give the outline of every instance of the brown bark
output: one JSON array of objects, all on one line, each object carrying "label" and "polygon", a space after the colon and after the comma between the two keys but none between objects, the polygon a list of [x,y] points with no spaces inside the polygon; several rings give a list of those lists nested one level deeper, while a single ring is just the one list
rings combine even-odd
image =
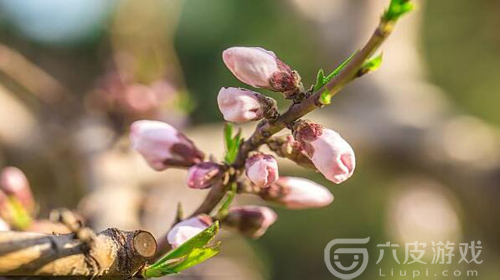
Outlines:
[{"label": "brown bark", "polygon": [[143,268],[146,263],[156,252],[156,240],[150,233],[142,230],[130,231],[122,231],[114,228],[110,228],[98,234],[93,243],[89,246],[76,238],[75,234],[55,235],[50,235],[27,232],[0,232],[0,275],[7,276],[41,276],[81,278],[92,278],[96,277],[110,279],[121,279],[135,276]]}]

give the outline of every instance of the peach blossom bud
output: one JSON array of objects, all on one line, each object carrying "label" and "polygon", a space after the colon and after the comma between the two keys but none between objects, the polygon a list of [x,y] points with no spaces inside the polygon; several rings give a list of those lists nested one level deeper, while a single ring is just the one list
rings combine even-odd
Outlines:
[{"label": "peach blossom bud", "polygon": [[182,221],[178,223],[171,229],[167,235],[167,240],[170,245],[174,248],[179,246],[205,229],[212,224],[212,220],[209,216],[205,215],[201,215]]},{"label": "peach blossom bud", "polygon": [[160,171],[170,167],[189,167],[203,160],[203,153],[196,148],[193,142],[169,124],[163,122],[146,120],[135,121],[131,126],[131,132],[130,136],[132,147],[142,155],[153,169]]},{"label": "peach blossom bud", "polygon": [[295,139],[301,143],[301,145],[306,152],[317,169],[329,180],[337,184],[340,184],[352,176],[355,168],[355,155],[353,150],[349,144],[336,132],[332,130],[324,128],[320,125],[307,121],[301,121],[296,125],[294,135]]},{"label": "peach blossom bud", "polygon": [[277,58],[274,52],[268,51],[262,48],[256,47],[233,47],[223,51],[223,60],[228,68],[240,81],[257,88],[264,88],[279,92],[292,92],[296,90],[301,79],[294,70],[293,72],[290,67]]},{"label": "peach blossom bud", "polygon": [[237,229],[241,233],[252,238],[258,238],[262,236],[267,230],[277,219],[277,215],[274,211],[267,207],[257,206],[244,206],[242,207],[235,207],[230,209],[228,214],[224,221],[224,225]]},{"label": "peach blossom bud", "polygon": [[307,179],[294,177],[280,177],[279,180],[268,188],[262,189],[259,195],[266,200],[276,202],[288,208],[292,209],[315,208],[323,207],[328,205],[334,200],[333,196],[328,189],[314,182]]},{"label": "peach blossom bud", "polygon": [[264,109],[258,97],[261,94],[243,89],[229,87],[231,88],[221,88],[217,98],[219,108],[223,115],[225,120],[230,122],[241,123],[259,120],[263,118]]},{"label": "peach blossom bud", "polygon": [[9,231],[10,229],[10,227],[4,220],[0,218],[0,231]]},{"label": "peach blossom bud", "polygon": [[22,205],[30,212],[34,211],[34,207],[35,205],[29,182],[24,173],[19,169],[15,167],[5,167],[2,171],[0,175],[0,189],[6,194],[13,197],[17,198]]},{"label": "peach blossom bud", "polygon": [[254,155],[247,159],[245,166],[246,174],[250,181],[254,184],[259,187],[264,187],[268,186],[273,183],[277,180],[279,176],[278,171],[278,165],[276,160],[273,156],[264,154],[263,153],[259,153]]},{"label": "peach blossom bud", "polygon": [[187,183],[188,187],[195,189],[203,189],[211,187],[214,181],[220,173],[221,169],[220,165],[213,162],[201,162],[189,168],[187,175]]}]

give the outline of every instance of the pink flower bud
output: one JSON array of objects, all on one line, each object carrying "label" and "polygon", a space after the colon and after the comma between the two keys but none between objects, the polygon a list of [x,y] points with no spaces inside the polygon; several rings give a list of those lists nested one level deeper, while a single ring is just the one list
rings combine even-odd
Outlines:
[{"label": "pink flower bud", "polygon": [[312,181],[303,178],[291,177],[280,177],[279,180],[268,188],[262,189],[259,195],[266,200],[276,202],[291,209],[316,208],[327,206],[334,200],[333,196],[328,189]]},{"label": "pink flower bud", "polygon": [[17,198],[22,205],[30,212],[34,211],[34,207],[35,205],[29,182],[24,173],[19,169],[15,167],[7,167],[2,170],[0,177],[0,189],[6,194],[13,197]]},{"label": "pink flower bud", "polygon": [[168,243],[172,245],[173,249],[179,246],[205,229],[212,224],[212,220],[209,216],[205,215],[201,215],[196,217],[195,217],[182,221],[178,223],[171,229],[167,235],[167,239]]},{"label": "pink flower bud", "polygon": [[237,229],[239,232],[252,238],[258,238],[262,236],[267,230],[277,219],[277,215],[274,211],[269,208],[260,206],[244,206],[242,207],[235,207],[230,209],[228,214],[224,221],[224,225],[228,225],[226,226]]},{"label": "pink flower bud", "polygon": [[264,187],[268,186],[273,183],[277,180],[279,176],[278,171],[278,165],[276,160],[273,156],[264,154],[263,153],[259,153],[254,155],[247,159],[245,167],[247,176],[253,184],[259,187]]},{"label": "pink flower bud", "polygon": [[254,47],[233,47],[223,51],[223,61],[229,69],[240,81],[257,88],[264,88],[279,92],[292,92],[296,90],[301,79],[296,72],[292,71],[290,67],[277,58],[274,52],[268,51],[262,48]]},{"label": "pink flower bud", "polygon": [[225,120],[230,122],[241,123],[258,120],[262,119],[264,109],[258,97],[261,94],[243,89],[229,87],[231,88],[221,88],[217,99],[219,108],[223,115]]},{"label": "pink flower bud", "polygon": [[131,126],[131,133],[130,137],[133,148],[139,152],[153,169],[160,171],[170,167],[189,167],[203,160],[203,153],[196,148],[193,142],[169,124],[157,121],[142,120],[134,122]]},{"label": "pink flower bud", "polygon": [[220,165],[213,162],[201,162],[189,168],[187,175],[187,183],[188,187],[195,189],[203,189],[211,187],[214,181],[220,173],[221,169]]},{"label": "pink flower bud", "polygon": [[355,155],[353,150],[349,144],[336,132],[332,130],[323,128],[321,125],[305,121],[301,121],[296,125],[294,138],[299,141],[315,166],[327,179],[337,184],[340,184],[352,176],[355,168]]}]

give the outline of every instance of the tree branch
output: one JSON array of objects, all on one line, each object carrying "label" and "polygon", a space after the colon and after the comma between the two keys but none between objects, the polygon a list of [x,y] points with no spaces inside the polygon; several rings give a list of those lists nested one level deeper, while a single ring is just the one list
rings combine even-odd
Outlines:
[{"label": "tree branch", "polygon": [[75,234],[53,235],[25,232],[0,232],[0,275],[19,276],[62,276],[85,279],[90,277],[117,278],[122,279],[139,275],[147,260],[153,256],[156,251],[156,241],[150,233],[142,230],[132,231],[122,231],[114,228],[110,228],[98,234],[95,240],[89,248],[86,244],[76,238]]}]

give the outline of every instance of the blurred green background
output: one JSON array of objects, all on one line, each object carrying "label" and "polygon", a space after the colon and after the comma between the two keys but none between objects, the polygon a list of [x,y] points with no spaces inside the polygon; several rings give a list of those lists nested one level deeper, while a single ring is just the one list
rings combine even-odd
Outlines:
[{"label": "blurred green background", "polygon": [[[22,166],[30,178],[43,213],[56,206],[74,207],[83,196],[91,191],[88,168],[82,171],[81,155],[106,150],[110,143],[96,138],[86,138],[91,147],[75,152],[67,133],[76,133],[84,119],[98,120],[112,131],[115,138],[125,136],[129,122],[142,118],[155,118],[170,121],[194,131],[201,127],[223,128],[215,97],[222,86],[244,86],[225,68],[220,53],[230,46],[261,46],[278,54],[281,59],[299,71],[306,86],[313,82],[318,68],[331,69],[368,38],[366,34],[375,27],[382,6],[374,1],[320,0],[238,1],[226,0],[208,1],[190,0],[180,1],[0,0],[0,91],[21,101],[26,111],[32,112],[37,124],[33,126],[44,140],[16,141],[9,125],[0,125],[1,164]],[[424,70],[414,79],[439,89],[439,98],[446,101],[441,119],[407,131],[403,128],[390,135],[383,129],[368,137],[359,137],[348,129],[339,131],[348,139],[354,139],[358,162],[356,175],[344,185],[335,186],[315,174],[286,165],[280,173],[308,177],[329,187],[335,195],[335,202],[325,209],[300,211],[278,209],[279,219],[264,237],[250,243],[260,279],[335,279],[326,268],[323,257],[325,245],[334,238],[371,238],[369,267],[358,279],[378,279],[379,269],[398,271],[389,279],[412,278],[395,275],[401,270],[458,270],[477,269],[477,279],[499,279],[499,209],[498,203],[500,183],[498,153],[486,153],[496,160],[484,168],[482,158],[472,158],[471,163],[451,150],[450,159],[445,161],[431,148],[428,155],[416,146],[441,137],[457,142],[443,144],[444,148],[470,149],[473,155],[480,146],[498,147],[497,129],[500,122],[500,32],[500,1],[441,0],[437,1],[419,1],[410,29],[402,27],[401,32],[413,32],[414,39],[402,37],[387,43],[406,42],[415,46],[417,61],[398,56],[400,65],[417,65]],[[437,237],[456,242],[483,241],[482,265],[459,265],[456,258],[451,265],[399,265],[388,260],[376,265],[379,251],[375,244],[433,240]],[[328,119],[336,109],[363,116],[363,107],[356,107],[356,100],[391,87],[394,82],[408,77],[374,74],[335,98],[332,110],[322,110],[317,117]],[[454,129],[454,116],[472,118],[473,129],[463,129],[464,133],[449,134],[447,129]],[[244,279],[238,273],[224,276],[201,272],[195,279]],[[417,132],[421,134],[406,149],[391,143]],[[3,122],[16,124],[19,119],[14,112],[3,116]],[[384,126],[383,120],[366,117],[364,123]],[[141,103],[143,94],[154,101],[146,104]],[[400,103],[387,102],[384,106],[391,108]],[[9,103],[0,104],[0,111],[6,110]],[[484,132],[490,138],[472,137]],[[451,278],[439,275],[427,278],[440,279]],[[357,126],[349,121],[340,127]],[[278,94],[262,91],[278,99]],[[391,51],[383,53],[390,61]],[[356,98],[343,97],[352,92]],[[452,278],[467,279],[466,274]],[[455,258],[461,256],[456,247]],[[429,243],[426,254],[432,253]],[[382,65],[382,70],[394,64]],[[462,137],[472,142],[460,142]]]}]

